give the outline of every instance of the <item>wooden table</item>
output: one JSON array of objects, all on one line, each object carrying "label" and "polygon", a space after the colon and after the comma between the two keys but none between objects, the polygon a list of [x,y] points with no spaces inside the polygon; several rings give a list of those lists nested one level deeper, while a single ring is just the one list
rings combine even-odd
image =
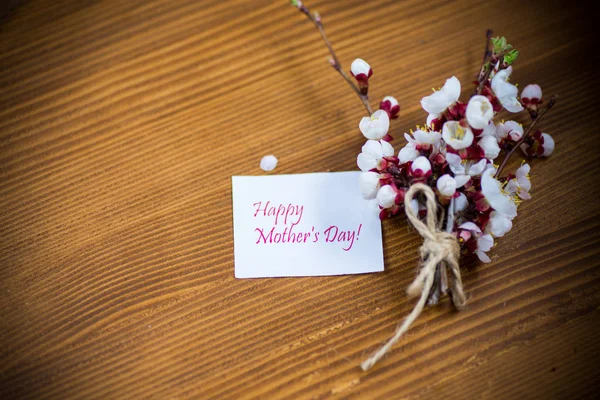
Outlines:
[{"label": "wooden table", "polygon": [[600,275],[599,262],[600,210],[597,66],[593,13],[577,2],[313,1],[307,4],[322,14],[327,31],[346,69],[355,57],[365,58],[374,68],[370,91],[373,106],[385,95],[395,95],[402,105],[401,117],[391,128],[397,150],[404,144],[402,133],[426,119],[418,100],[454,74],[463,82],[465,97],[481,63],[486,27],[507,38],[522,52],[514,72],[514,82],[541,84],[546,95],[560,94],[557,105],[541,124],[556,140],[555,155],[532,165],[533,200],[522,204],[514,229],[492,250],[492,264],[466,263],[463,280],[471,299],[465,312],[453,312],[448,302],[426,310],[411,331],[378,366],[364,374],[357,365],[386,339],[414,304],[403,292],[414,276],[421,239],[401,218],[383,223],[386,272],[354,276],[242,280],[234,279],[230,176],[265,174],[258,167],[262,155],[273,153],[279,158],[276,174],[356,170],[355,159],[364,140],[356,126],[365,113],[358,99],[327,64],[327,52],[314,27],[286,1],[132,1],[30,0],[10,12],[1,24],[0,121],[0,263],[0,398],[160,399],[207,398],[579,398],[598,390]]}]

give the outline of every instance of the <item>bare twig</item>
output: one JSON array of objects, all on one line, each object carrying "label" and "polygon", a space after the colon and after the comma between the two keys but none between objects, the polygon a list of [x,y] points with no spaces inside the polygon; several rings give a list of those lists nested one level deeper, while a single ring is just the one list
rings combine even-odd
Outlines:
[{"label": "bare twig", "polygon": [[491,44],[492,30],[488,29],[486,32],[486,42],[482,64],[480,71],[478,75],[478,81],[479,83],[476,89],[475,93],[480,95],[483,88],[484,82],[488,79],[492,69],[491,66],[490,58],[492,55]]},{"label": "bare twig", "polygon": [[547,105],[538,115],[532,122],[528,129],[522,137],[506,155],[502,163],[496,172],[494,176],[495,178],[499,177],[500,173],[507,163],[509,159],[516,150],[524,143],[527,138],[531,133],[535,125],[541,120],[548,110],[552,108],[558,95],[553,95],[550,99]]},{"label": "bare twig", "polygon": [[306,15],[309,20],[313,23],[321,35],[328,49],[331,56],[330,62],[332,66],[342,77],[359,97],[370,116],[373,112],[369,103],[368,96],[362,94],[357,86],[343,69],[339,60],[331,44],[326,35],[320,15],[317,13],[311,13],[306,6],[299,2],[296,6],[300,11]]}]

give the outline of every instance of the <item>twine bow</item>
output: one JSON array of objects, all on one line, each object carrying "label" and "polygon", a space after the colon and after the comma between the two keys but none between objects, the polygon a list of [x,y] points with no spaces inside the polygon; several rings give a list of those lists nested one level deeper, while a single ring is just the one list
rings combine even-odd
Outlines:
[{"label": "twine bow", "polygon": [[[451,290],[453,302],[456,308],[460,310],[464,307],[466,300],[463,288],[458,261],[460,248],[456,238],[450,233],[439,230],[437,226],[437,204],[434,192],[428,185],[417,183],[412,185],[406,194],[404,199],[406,215],[415,228],[424,239],[424,244],[420,247],[421,261],[421,268],[415,279],[407,288],[407,292],[410,297],[420,294],[420,298],[413,310],[397,329],[393,337],[375,353],[361,364],[361,368],[365,371],[372,367],[401,337],[418,317],[422,311],[428,298],[432,288],[437,267],[444,268],[446,264],[450,270],[452,278],[452,286]],[[411,201],[419,192],[423,193],[426,199],[426,223],[420,220],[411,205]]]}]

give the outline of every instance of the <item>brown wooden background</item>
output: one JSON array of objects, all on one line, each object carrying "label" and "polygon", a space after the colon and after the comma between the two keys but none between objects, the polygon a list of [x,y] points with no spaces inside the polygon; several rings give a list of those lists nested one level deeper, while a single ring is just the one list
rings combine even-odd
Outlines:
[{"label": "brown wooden background", "polygon": [[513,231],[494,248],[492,265],[465,264],[465,285],[472,299],[466,312],[454,313],[447,302],[425,312],[407,337],[374,370],[363,374],[358,363],[387,339],[412,305],[403,292],[414,275],[420,238],[400,219],[384,223],[385,273],[338,277],[234,280],[230,175],[261,175],[259,159],[270,152],[280,157],[276,174],[352,170],[363,139],[356,127],[364,112],[357,98],[327,64],[327,52],[314,27],[285,1],[155,1],[30,0],[13,10],[0,25],[0,263],[0,398],[158,398],[575,398],[589,396],[599,388],[599,184],[598,79],[593,12],[578,2],[462,1],[311,1],[307,4],[322,14],[331,39],[346,69],[356,56],[373,65],[372,96],[374,106],[384,95],[395,95],[402,104],[401,118],[391,128],[397,150],[403,144],[402,133],[425,119],[418,100],[455,74],[469,93],[481,60],[486,27],[506,37],[522,52],[514,73],[515,82],[541,84],[546,94],[558,93],[561,99],[540,126],[556,138],[556,153],[551,159],[533,163],[533,200],[522,205]]}]

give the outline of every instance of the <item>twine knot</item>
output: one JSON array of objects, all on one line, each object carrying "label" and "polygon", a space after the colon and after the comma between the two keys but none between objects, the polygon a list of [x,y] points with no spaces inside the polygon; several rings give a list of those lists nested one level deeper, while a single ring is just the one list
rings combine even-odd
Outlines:
[{"label": "twine knot", "polygon": [[[459,310],[464,307],[466,300],[463,289],[459,266],[460,247],[457,240],[451,233],[442,231],[438,228],[437,219],[437,202],[433,190],[428,186],[421,183],[417,183],[412,185],[405,195],[405,211],[409,220],[425,241],[420,248],[421,261],[419,273],[406,290],[410,297],[420,294],[420,298],[413,310],[396,331],[393,337],[373,355],[361,364],[362,369],[366,371],[378,361],[408,329],[420,314],[424,307],[433,285],[436,269],[441,267],[445,275],[445,266],[449,267],[452,278],[451,292],[454,305]],[[425,222],[421,221],[417,214],[418,210],[412,208],[411,201],[420,192],[425,196],[427,213]]]}]

